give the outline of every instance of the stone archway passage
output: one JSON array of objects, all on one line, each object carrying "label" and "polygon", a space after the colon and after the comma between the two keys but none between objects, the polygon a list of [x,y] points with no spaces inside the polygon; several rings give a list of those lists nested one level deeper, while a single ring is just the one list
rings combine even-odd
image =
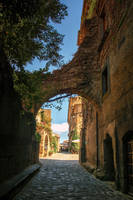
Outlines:
[{"label": "stone archway passage", "polygon": [[104,142],[104,163],[105,179],[108,180],[112,180],[110,181],[114,180],[115,176],[114,163],[113,149],[112,144],[112,139],[109,134],[107,134],[105,139]]},{"label": "stone archway passage", "polygon": [[42,82],[42,90],[44,94],[44,97],[42,98],[42,102],[39,103],[34,105],[32,109],[34,113],[37,113],[39,108],[45,103],[43,102],[49,102],[50,99],[58,95],[61,95],[66,94],[70,96],[70,95],[75,94],[79,95],[88,99],[95,104],[98,105],[101,103],[101,70],[99,66],[99,57],[98,48],[100,44],[100,40],[98,38],[98,29],[99,21],[98,17],[93,17],[92,19],[86,20],[85,27],[86,25],[86,34],[83,41],[80,45],[72,60],[69,63],[62,66],[61,69],[55,70],[50,74],[46,77],[44,73],[42,76],[44,79]]}]

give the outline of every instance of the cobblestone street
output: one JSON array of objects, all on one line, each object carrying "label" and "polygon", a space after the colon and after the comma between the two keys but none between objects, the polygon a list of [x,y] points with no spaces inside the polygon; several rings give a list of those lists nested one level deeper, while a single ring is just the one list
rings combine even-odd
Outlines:
[{"label": "cobblestone street", "polygon": [[42,167],[40,170],[29,182],[15,198],[14,196],[14,200],[61,200],[59,199],[66,200],[75,200],[79,199],[84,200],[125,200],[128,199],[124,197],[120,192],[114,191],[114,190],[110,188],[102,182],[100,180],[96,179],[83,168],[79,165],[78,160],[78,156],[76,155],[65,153],[59,153],[45,159],[41,159]]}]

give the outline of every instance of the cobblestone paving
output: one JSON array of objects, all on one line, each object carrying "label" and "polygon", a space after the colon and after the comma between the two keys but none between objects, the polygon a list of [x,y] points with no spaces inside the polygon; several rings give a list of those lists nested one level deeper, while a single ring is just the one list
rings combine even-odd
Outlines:
[{"label": "cobblestone paving", "polygon": [[45,159],[41,159],[42,164],[42,168],[41,169],[30,181],[14,199],[15,200],[80,200],[124,200],[128,199],[126,198],[119,192],[115,191],[96,178],[90,174],[83,168],[79,165],[78,161],[78,157],[79,156],[65,153],[59,153]]}]

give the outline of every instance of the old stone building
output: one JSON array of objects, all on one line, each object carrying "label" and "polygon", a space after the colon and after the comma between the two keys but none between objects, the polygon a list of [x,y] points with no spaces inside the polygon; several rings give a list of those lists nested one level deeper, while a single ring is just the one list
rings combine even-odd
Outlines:
[{"label": "old stone building", "polygon": [[51,122],[51,110],[49,109],[43,109],[41,108],[38,112],[37,116],[36,117],[36,125],[37,123],[36,129],[37,133],[39,133],[41,137],[40,145],[40,149],[39,156],[42,157],[46,157],[49,153],[49,152],[51,149],[51,141],[52,137]]},{"label": "old stone building", "polygon": [[60,145],[60,150],[63,151],[68,151],[69,145],[69,140],[64,140]]},{"label": "old stone building", "polygon": [[41,137],[40,146],[39,157],[43,157],[42,158],[53,154],[54,153],[59,152],[60,148],[60,136],[57,134],[52,132],[51,125],[51,110],[49,109],[44,109],[40,108],[37,115],[36,116],[36,134],[38,134],[39,133]]},{"label": "old stone building", "polygon": [[133,2],[130,0],[125,1],[123,0],[118,1],[112,0],[109,1],[105,0],[84,0],[81,22],[81,25],[78,38],[78,44],[81,45],[85,37],[93,32],[89,25],[95,18],[96,22],[94,25],[97,30],[95,37],[97,39],[98,49],[97,46],[94,50],[96,54],[92,53],[92,59],[97,55],[97,66],[100,71],[99,87],[92,88],[98,93],[100,87],[99,100],[99,104],[93,101],[83,102],[83,124],[81,140],[81,158],[80,162],[90,169],[97,176],[105,180],[114,180],[118,189],[122,190],[124,192],[133,193],[133,91],[132,93],[133,85],[133,58],[132,54],[133,50]]},{"label": "old stone building", "polygon": [[80,137],[80,133],[82,126],[82,98],[79,96],[75,96],[77,97],[71,97],[69,100],[68,116],[69,132],[68,137],[69,135],[69,151],[73,153],[78,153],[79,151],[80,143],[79,145]]}]

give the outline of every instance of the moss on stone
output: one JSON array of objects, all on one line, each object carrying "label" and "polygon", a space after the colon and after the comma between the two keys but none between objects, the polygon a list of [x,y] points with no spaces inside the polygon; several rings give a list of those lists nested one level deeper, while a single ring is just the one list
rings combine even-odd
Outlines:
[{"label": "moss on stone", "polygon": [[91,0],[91,1],[88,13],[87,18],[87,19],[91,19],[93,15],[93,12],[96,6],[97,0]]}]

